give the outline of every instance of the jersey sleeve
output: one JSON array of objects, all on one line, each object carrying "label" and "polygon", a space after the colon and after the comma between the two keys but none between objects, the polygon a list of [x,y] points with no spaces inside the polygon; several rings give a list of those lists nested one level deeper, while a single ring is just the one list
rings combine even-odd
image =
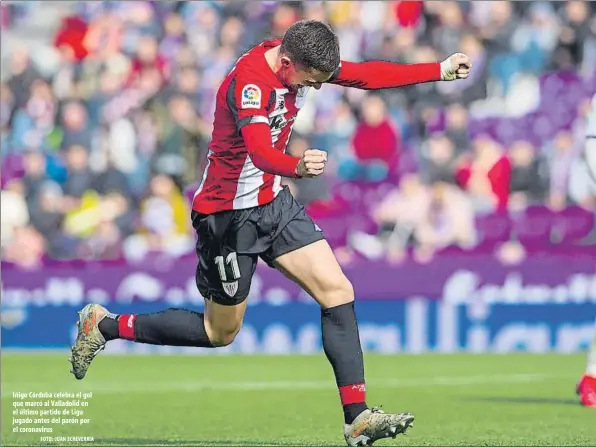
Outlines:
[{"label": "jersey sleeve", "polygon": [[273,90],[270,86],[263,82],[258,80],[255,76],[247,76],[237,75],[231,82],[227,94],[226,100],[229,108],[236,120],[238,132],[245,126],[252,123],[260,123],[269,124],[268,113],[270,106],[270,101],[273,96]]},{"label": "jersey sleeve", "polygon": [[269,126],[262,124],[251,126],[245,126],[241,131],[248,152],[255,166],[265,172],[286,177],[293,178],[297,177],[296,171],[300,158],[292,156],[283,152],[277,150],[271,146],[271,135]]},{"label": "jersey sleeve", "polygon": [[373,61],[356,63],[345,61],[341,61],[340,65],[334,73],[328,83],[334,84],[346,87],[352,87],[367,90],[371,90],[391,88],[420,83],[438,81],[441,79],[440,63],[400,64],[382,61]]}]

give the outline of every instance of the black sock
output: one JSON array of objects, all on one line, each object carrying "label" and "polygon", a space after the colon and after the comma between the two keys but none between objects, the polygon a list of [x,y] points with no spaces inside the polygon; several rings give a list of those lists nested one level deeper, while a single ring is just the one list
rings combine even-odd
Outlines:
[{"label": "black sock", "polygon": [[108,313],[104,319],[100,321],[98,327],[100,331],[104,337],[106,341],[114,340],[119,338],[119,325],[118,321],[119,315]]},{"label": "black sock", "polygon": [[[213,348],[214,346],[209,339],[205,329],[204,314],[184,309],[172,308],[157,313],[134,315],[120,315],[115,322],[117,326],[117,338],[128,339],[140,343],[156,345],[179,346]],[[100,330],[106,339],[114,336],[114,327],[109,318],[105,318],[100,324]]]},{"label": "black sock", "polygon": [[363,356],[359,337],[359,333],[354,308],[354,302],[326,309],[322,309],[321,313],[323,346],[326,355],[333,368],[343,407],[345,422],[349,425],[363,411],[367,409],[365,401],[365,389]]},{"label": "black sock", "polygon": [[159,345],[200,347],[209,348],[214,348],[206,332],[204,321],[204,314],[188,310],[173,308],[158,313],[142,315],[137,316],[134,323],[134,338],[136,342]]}]

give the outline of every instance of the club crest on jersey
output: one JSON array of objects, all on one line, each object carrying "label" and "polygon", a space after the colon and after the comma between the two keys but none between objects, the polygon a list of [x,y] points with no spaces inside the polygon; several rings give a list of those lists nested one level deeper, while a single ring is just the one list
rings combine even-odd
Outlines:
[{"label": "club crest on jersey", "polygon": [[258,109],[261,108],[261,104],[262,96],[261,91],[259,87],[253,84],[248,84],[243,87],[241,95],[241,108],[245,109],[252,108]]}]

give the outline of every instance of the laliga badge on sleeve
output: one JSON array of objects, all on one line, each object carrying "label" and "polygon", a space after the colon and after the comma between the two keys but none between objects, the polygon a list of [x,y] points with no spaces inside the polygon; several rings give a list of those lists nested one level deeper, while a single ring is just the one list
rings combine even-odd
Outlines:
[{"label": "laliga badge on sleeve", "polygon": [[254,108],[255,109],[260,109],[261,107],[262,96],[261,89],[257,86],[253,84],[248,84],[243,87],[241,94],[241,108],[244,109]]}]

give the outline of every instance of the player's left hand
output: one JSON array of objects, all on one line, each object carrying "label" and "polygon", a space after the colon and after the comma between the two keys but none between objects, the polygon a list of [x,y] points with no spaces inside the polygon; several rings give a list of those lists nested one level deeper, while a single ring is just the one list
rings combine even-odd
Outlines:
[{"label": "player's left hand", "polygon": [[463,53],[455,53],[442,62],[441,63],[441,80],[448,81],[452,81],[458,79],[464,79],[468,77],[472,66],[469,56]]},{"label": "player's left hand", "polygon": [[307,149],[304,153],[296,168],[295,172],[298,178],[311,178],[320,175],[324,172],[325,165],[327,161],[327,152],[316,149]]}]

